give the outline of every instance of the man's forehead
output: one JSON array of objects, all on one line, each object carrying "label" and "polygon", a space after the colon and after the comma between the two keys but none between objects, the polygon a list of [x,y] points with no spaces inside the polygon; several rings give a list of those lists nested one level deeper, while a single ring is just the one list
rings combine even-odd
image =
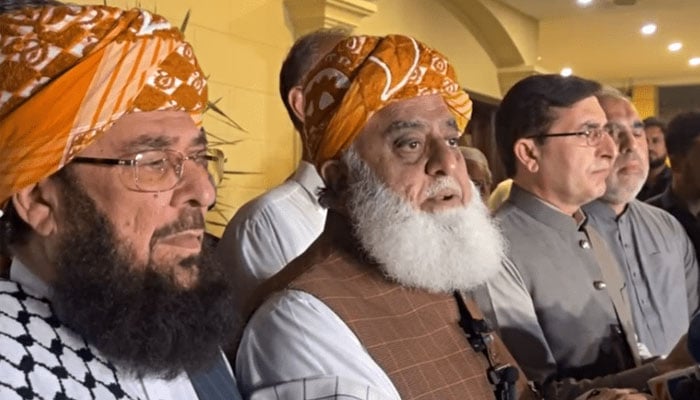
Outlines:
[{"label": "man's forehead", "polygon": [[632,119],[639,120],[640,118],[636,109],[632,103],[624,99],[609,98],[611,99],[601,99],[600,103],[606,115],[609,120],[622,119]]},{"label": "man's forehead", "polygon": [[201,144],[206,144],[206,136],[202,129],[196,125],[188,113],[179,111],[155,111],[153,112],[141,112],[128,114],[122,117],[95,142],[94,146],[112,149],[121,153],[126,153],[149,149],[164,148],[174,148],[178,146],[189,146]]},{"label": "man's forehead", "polygon": [[645,133],[648,135],[663,135],[663,132],[660,127],[656,126],[647,126],[649,127],[645,127]]},{"label": "man's forehead", "polygon": [[589,96],[574,103],[568,107],[551,107],[550,109],[553,114],[553,123],[561,122],[562,123],[574,123],[578,124],[599,123],[605,123],[606,115],[597,99],[593,96]]},{"label": "man's forehead", "polygon": [[427,116],[436,117],[442,119],[454,119],[442,97],[438,95],[429,95],[425,96],[419,96],[409,99],[392,102],[375,113],[373,117],[381,118],[387,121],[406,121],[423,119]]}]

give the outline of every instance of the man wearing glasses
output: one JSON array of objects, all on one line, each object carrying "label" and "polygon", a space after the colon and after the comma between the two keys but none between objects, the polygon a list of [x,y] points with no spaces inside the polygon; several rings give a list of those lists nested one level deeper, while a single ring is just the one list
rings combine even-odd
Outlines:
[{"label": "man wearing glasses", "polygon": [[[587,223],[581,206],[603,195],[617,154],[617,147],[603,111],[595,95],[600,89],[599,83],[579,78],[554,75],[538,75],[521,80],[506,94],[496,115],[496,138],[500,154],[513,184],[508,200],[497,211],[495,215],[509,243],[509,262],[505,263],[503,272],[488,284],[491,311],[507,345],[529,378],[537,383],[547,398],[572,399],[591,389],[604,387],[644,389],[647,380],[658,373],[656,364],[640,366],[628,304],[624,291],[625,282],[618,267],[603,240]],[[644,398],[621,390],[616,398]]]},{"label": "man wearing glasses", "polygon": [[625,276],[626,286],[642,357],[660,356],[668,354],[688,328],[689,319],[698,309],[698,266],[694,248],[683,228],[669,213],[635,199],[646,179],[649,169],[647,143],[643,124],[632,103],[614,88],[606,88],[596,96],[607,116],[609,126],[617,132],[615,136],[619,153],[607,182],[606,192],[601,198],[585,206],[584,210],[591,223],[601,234],[612,251]]},{"label": "man wearing glasses", "polygon": [[0,57],[0,255],[13,257],[8,280],[0,279],[0,398],[198,399],[238,399],[235,382],[220,348],[235,326],[231,287],[224,270],[211,260],[210,250],[203,247],[205,212],[215,203],[216,185],[221,179],[223,155],[209,148],[200,120],[207,101],[207,82],[189,44],[163,17],[138,9],[128,11],[106,6],[67,6],[54,1],[3,2],[0,8],[0,42],[8,44]]}]

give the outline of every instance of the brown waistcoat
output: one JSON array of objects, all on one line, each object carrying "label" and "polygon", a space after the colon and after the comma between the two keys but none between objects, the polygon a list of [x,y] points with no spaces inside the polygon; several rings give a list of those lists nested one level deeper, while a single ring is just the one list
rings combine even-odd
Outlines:
[{"label": "brown waistcoat", "polygon": [[[312,294],[332,309],[352,330],[374,360],[386,372],[403,399],[424,399],[447,400],[451,399],[490,400],[495,398],[493,388],[487,379],[486,372],[489,366],[485,356],[474,351],[458,323],[459,315],[454,296],[446,294],[434,294],[421,290],[409,289],[385,279],[377,266],[365,261],[348,243],[349,236],[328,231],[334,225],[330,223],[323,235],[305,253],[295,260],[267,284],[267,293],[283,288],[299,290]],[[496,334],[491,352],[498,362],[516,364]],[[519,399],[534,399],[521,373],[518,388]],[[481,317],[476,304],[469,299],[467,303],[475,318]]]}]

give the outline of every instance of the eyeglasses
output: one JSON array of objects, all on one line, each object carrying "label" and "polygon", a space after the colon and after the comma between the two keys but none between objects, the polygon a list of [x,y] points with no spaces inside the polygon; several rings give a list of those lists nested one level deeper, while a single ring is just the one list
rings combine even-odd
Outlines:
[{"label": "eyeglasses", "polygon": [[77,157],[71,161],[79,163],[95,164],[113,166],[125,166],[132,167],[122,169],[120,175],[124,184],[131,189],[144,192],[155,192],[169,190],[176,186],[183,176],[185,161],[192,160],[199,166],[207,170],[210,179],[215,186],[219,185],[223,178],[225,157],[222,151],[218,149],[208,149],[187,156],[175,150],[167,149],[163,150],[151,150],[138,153],[131,158],[124,159]]},{"label": "eyeglasses", "polygon": [[617,143],[617,138],[620,132],[617,127],[609,125],[603,126],[591,126],[582,131],[558,133],[546,133],[527,136],[525,137],[528,138],[563,137],[570,136],[584,137],[588,146],[597,146],[602,140],[604,134],[609,134]]}]

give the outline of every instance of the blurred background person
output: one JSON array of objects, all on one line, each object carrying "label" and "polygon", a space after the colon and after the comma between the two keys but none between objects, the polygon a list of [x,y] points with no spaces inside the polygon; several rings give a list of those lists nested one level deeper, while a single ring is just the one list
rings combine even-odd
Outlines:
[{"label": "blurred background person", "polygon": [[665,138],[666,132],[666,125],[660,120],[654,117],[650,117],[643,120],[645,134],[648,147],[649,171],[646,181],[637,196],[638,199],[643,201],[660,194],[671,184],[672,174],[671,170],[667,164],[667,151]]},{"label": "blurred background person", "polygon": [[698,215],[700,211],[700,139],[700,111],[688,111],[677,115],[669,123],[666,138],[666,146],[671,165],[672,177],[671,185],[662,193],[647,200],[648,203],[661,208],[672,214],[683,226],[695,247],[696,255],[700,246],[700,226],[698,222]]},{"label": "blurred background person", "polygon": [[[216,250],[217,257],[233,276],[236,288],[237,306],[240,310],[260,283],[275,273],[300,254],[320,235],[324,225],[327,210],[318,203],[317,191],[324,185],[313,165],[307,149],[303,147],[301,160],[297,169],[285,182],[243,205],[228,224]],[[306,74],[322,56],[347,35],[344,31],[336,29],[321,29],[300,37],[289,51],[282,65],[279,76],[279,86],[280,96],[295,128],[300,134],[303,130],[303,114],[304,97],[302,86]]]},{"label": "blurred background person", "polygon": [[486,156],[477,148],[464,146],[460,146],[460,150],[465,160],[469,176],[471,180],[479,191],[482,201],[486,201],[490,197],[492,182],[492,176]]}]

